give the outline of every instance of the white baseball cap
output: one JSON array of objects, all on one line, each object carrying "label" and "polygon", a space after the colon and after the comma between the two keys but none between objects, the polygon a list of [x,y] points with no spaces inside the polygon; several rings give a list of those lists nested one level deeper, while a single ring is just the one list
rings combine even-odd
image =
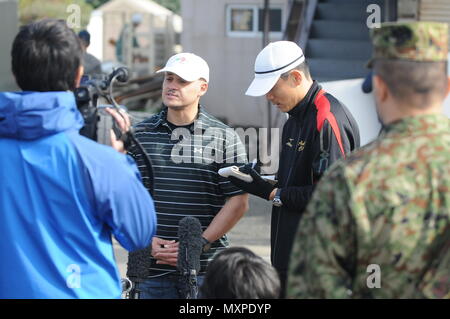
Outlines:
[{"label": "white baseball cap", "polygon": [[175,74],[179,76],[185,80],[191,82],[202,78],[209,82],[209,69],[208,65],[205,60],[198,56],[194,54],[190,53],[180,53],[171,57],[167,62],[164,68],[157,71],[157,73],[164,72],[170,72]]},{"label": "white baseball cap", "polygon": [[255,77],[245,94],[251,96],[261,96],[267,94],[277,82],[280,77],[280,75],[294,68],[304,62],[305,58],[302,50],[296,43],[289,41],[278,41],[270,43],[260,52],[256,58],[254,67],[255,71]]}]

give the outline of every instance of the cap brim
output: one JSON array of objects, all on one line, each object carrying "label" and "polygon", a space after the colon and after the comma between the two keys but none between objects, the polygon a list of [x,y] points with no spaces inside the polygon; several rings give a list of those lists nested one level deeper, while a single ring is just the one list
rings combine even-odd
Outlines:
[{"label": "cap brim", "polygon": [[366,77],[363,82],[362,85],[362,90],[364,93],[368,93],[372,92],[373,87],[372,86],[372,78],[373,72],[371,71]]},{"label": "cap brim", "polygon": [[276,75],[275,75],[268,77],[255,77],[254,79],[247,90],[245,94],[249,96],[262,96],[268,93],[274,86],[277,82],[280,77],[280,74]]}]

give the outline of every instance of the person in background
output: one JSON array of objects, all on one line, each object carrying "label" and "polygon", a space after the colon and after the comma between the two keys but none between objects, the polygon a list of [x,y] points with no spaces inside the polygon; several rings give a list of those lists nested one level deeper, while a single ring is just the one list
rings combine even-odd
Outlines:
[{"label": "person in background", "polygon": [[[138,40],[136,36],[136,30],[142,22],[142,15],[139,13],[134,13],[131,18],[131,23],[126,23],[123,27],[117,41],[111,40],[110,43],[115,45],[115,49],[116,55],[118,62],[123,64],[127,64],[126,58],[128,50],[132,50],[132,49],[140,47]],[[132,60],[139,59],[141,55],[136,55],[132,53]],[[128,41],[131,45],[131,49],[127,45]]]},{"label": "person in background", "polygon": [[83,30],[78,33],[78,35],[81,41],[83,50],[84,51],[83,58],[84,74],[87,75],[91,75],[102,74],[101,63],[96,57],[86,51],[90,44],[90,34],[87,30]]}]

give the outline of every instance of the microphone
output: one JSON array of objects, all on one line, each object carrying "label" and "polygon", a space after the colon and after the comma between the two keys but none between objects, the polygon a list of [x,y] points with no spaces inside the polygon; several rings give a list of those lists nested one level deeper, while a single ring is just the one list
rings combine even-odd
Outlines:
[{"label": "microphone", "polygon": [[179,245],[177,267],[181,274],[182,286],[184,290],[183,294],[186,299],[196,299],[198,294],[197,275],[200,270],[200,256],[202,252],[202,229],[198,218],[188,216],[181,219],[179,223],[178,238],[179,236]]}]

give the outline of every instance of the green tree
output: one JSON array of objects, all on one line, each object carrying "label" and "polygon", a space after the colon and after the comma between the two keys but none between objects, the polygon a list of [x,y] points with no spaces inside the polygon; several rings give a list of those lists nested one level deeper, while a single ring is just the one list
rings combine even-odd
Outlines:
[{"label": "green tree", "polygon": [[111,0],[84,0],[89,4],[95,9],[109,1]]},{"label": "green tree", "polygon": [[26,24],[44,18],[54,18],[66,20],[74,29],[76,31],[85,28],[88,24],[93,7],[84,0],[19,0],[19,15],[21,24]]},{"label": "green tree", "polygon": [[158,3],[172,11],[178,14],[180,13],[180,0],[152,0]]}]

